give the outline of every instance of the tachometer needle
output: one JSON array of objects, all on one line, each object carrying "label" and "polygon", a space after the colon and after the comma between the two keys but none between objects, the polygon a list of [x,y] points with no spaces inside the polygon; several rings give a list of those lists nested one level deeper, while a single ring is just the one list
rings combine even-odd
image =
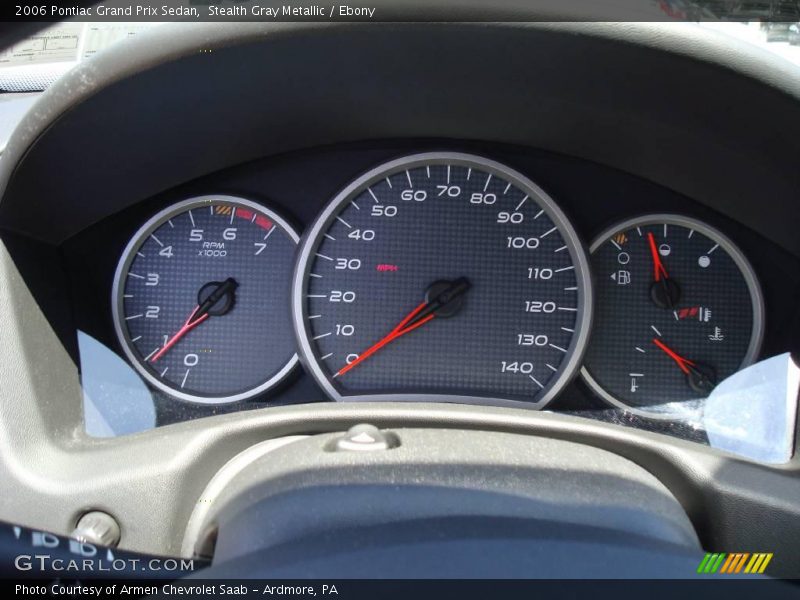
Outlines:
[{"label": "tachometer needle", "polygon": [[[229,278],[222,282],[197,306],[193,310],[180,329],[167,341],[161,349],[150,358],[149,362],[154,363],[157,361],[190,331],[206,320],[210,315],[211,309],[225,296],[233,293],[238,285],[234,279]],[[202,288],[207,289],[208,285]]]},{"label": "tachometer needle", "polygon": [[419,305],[401,320],[399,324],[385,336],[362,353],[354,360],[340,369],[335,375],[335,377],[343,375],[379,350],[393,341],[430,321],[439,314],[443,316],[451,316],[454,312],[447,310],[456,303],[471,286],[468,280],[462,277],[444,286],[440,283],[435,284],[430,288],[435,291],[435,296]]},{"label": "tachometer needle", "polygon": [[716,386],[716,375],[710,367],[695,362],[681,356],[657,338],[653,338],[653,343],[671,358],[672,358],[687,377],[687,381],[690,387],[698,392],[709,393]]},{"label": "tachometer needle", "polygon": [[650,289],[652,301],[659,307],[664,308],[674,309],[680,298],[680,289],[676,282],[670,278],[661,258],[656,242],[655,237],[651,231],[647,235],[654,269],[653,276],[654,282]]}]

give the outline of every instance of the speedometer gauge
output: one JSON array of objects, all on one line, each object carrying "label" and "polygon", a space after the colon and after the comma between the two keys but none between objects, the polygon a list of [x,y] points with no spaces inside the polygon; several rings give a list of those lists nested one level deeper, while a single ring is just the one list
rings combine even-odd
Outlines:
[{"label": "speedometer gauge", "polygon": [[678,215],[647,215],[618,224],[601,234],[592,245],[592,262],[596,276],[596,322],[582,373],[585,380],[598,395],[613,405],[643,416],[661,418],[693,417],[719,382],[751,363],[758,354],[763,330],[763,302],[760,289],[751,266],[734,244],[719,231],[697,220]]},{"label": "speedometer gauge", "polygon": [[303,359],[321,386],[336,400],[391,400],[475,402],[543,407],[560,391],[578,367],[588,332],[591,310],[591,293],[586,255],[570,223],[550,197],[538,186],[513,169],[480,157],[454,153],[436,152],[405,157],[380,166],[358,178],[334,198],[314,224],[302,246],[293,286],[293,311]]},{"label": "speedometer gauge", "polygon": [[220,403],[246,399],[270,389],[284,378],[298,361],[287,303],[298,236],[279,215],[245,199],[214,195],[190,199],[169,207],[152,218],[134,236],[125,250],[116,272],[112,301],[116,331],[122,348],[134,367],[151,385],[175,398],[202,403]]}]

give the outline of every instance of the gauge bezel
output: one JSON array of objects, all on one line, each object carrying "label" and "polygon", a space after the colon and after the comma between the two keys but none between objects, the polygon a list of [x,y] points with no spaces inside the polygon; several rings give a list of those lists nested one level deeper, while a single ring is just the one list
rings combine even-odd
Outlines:
[{"label": "gauge bezel", "polygon": [[[739,370],[751,365],[760,352],[765,328],[765,310],[762,290],[754,269],[743,253],[730,238],[714,227],[703,221],[684,215],[668,213],[655,213],[642,215],[619,222],[603,230],[591,243],[589,249],[590,256],[615,233],[638,227],[657,224],[675,225],[692,229],[707,237],[719,245],[733,260],[741,272],[750,293],[753,312],[753,327],[747,352],[740,365]],[[619,408],[629,413],[649,419],[677,421],[695,419],[702,408],[703,400],[698,401],[701,406],[680,411],[651,411],[627,405],[602,387],[592,376],[584,364],[580,370],[581,378],[598,397],[615,408]],[[663,403],[655,406],[669,406]]]},{"label": "gauge bezel", "polygon": [[115,272],[112,288],[112,311],[114,326],[118,341],[129,362],[139,374],[151,385],[172,398],[189,402],[208,405],[225,404],[249,399],[270,390],[284,380],[300,362],[297,351],[274,376],[252,389],[226,396],[203,396],[180,391],[164,383],[143,366],[133,347],[128,331],[123,322],[123,294],[124,290],[123,279],[133,261],[136,251],[150,234],[172,217],[197,207],[203,207],[219,203],[228,203],[248,208],[266,216],[284,230],[295,244],[299,243],[300,237],[294,228],[280,215],[259,203],[241,197],[219,194],[192,197],[170,205],[157,213],[145,222],[135,233],[123,251]]},{"label": "gauge bezel", "polygon": [[[380,164],[357,177],[331,199],[302,238],[293,279],[292,292],[292,313],[300,354],[301,363],[330,398],[338,402],[439,402],[502,406],[540,410],[552,401],[577,374],[587,347],[593,312],[593,291],[590,264],[585,245],[572,224],[558,205],[543,189],[521,173],[503,164],[479,155],[447,151],[434,151],[407,155]],[[568,355],[548,384],[540,393],[539,400],[534,402],[504,398],[436,393],[417,394],[413,393],[340,394],[320,365],[313,348],[305,296],[313,257],[322,241],[323,235],[347,202],[378,180],[403,170],[431,164],[447,164],[471,167],[497,175],[512,183],[536,200],[563,236],[575,268],[578,285],[578,301],[575,332],[567,349]]]}]

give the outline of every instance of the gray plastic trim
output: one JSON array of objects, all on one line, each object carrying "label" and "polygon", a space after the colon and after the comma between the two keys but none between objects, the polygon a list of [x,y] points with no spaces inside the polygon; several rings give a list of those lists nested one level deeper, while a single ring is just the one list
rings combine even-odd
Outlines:
[{"label": "gray plastic trim", "polygon": [[[390,430],[400,440],[395,448],[377,452],[331,451],[341,434],[318,435],[299,440],[295,437],[276,447],[262,444],[244,452],[224,466],[201,495],[183,542],[182,555],[191,557],[204,532],[219,527],[217,562],[283,544],[297,538],[324,535],[339,529],[417,520],[461,517],[516,518],[525,520],[608,529],[633,538],[646,538],[695,550],[700,549],[696,534],[682,507],[658,479],[636,464],[610,452],[571,442],[495,432],[405,428]],[[232,532],[227,529],[231,522],[239,522]],[[294,500],[305,497],[305,505]]]}]

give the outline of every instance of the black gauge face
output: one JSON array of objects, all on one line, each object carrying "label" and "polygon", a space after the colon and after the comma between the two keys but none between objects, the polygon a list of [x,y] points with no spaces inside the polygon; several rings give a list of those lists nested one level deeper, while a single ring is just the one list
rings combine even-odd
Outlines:
[{"label": "black gauge face", "polygon": [[225,196],[206,196],[181,202],[156,215],[138,231],[126,249],[116,273],[113,296],[115,325],[122,347],[136,369],[154,386],[176,398],[203,403],[221,403],[245,399],[271,388],[290,372],[297,359],[287,299],[290,292],[291,274],[298,237],[282,218],[258,205],[242,199]]},{"label": "black gauge face", "polygon": [[670,417],[692,414],[719,382],[753,361],[759,349],[763,326],[763,314],[761,294],[751,267],[731,242],[716,230],[692,219],[671,215],[651,215],[620,224],[599,237],[592,246],[592,265],[596,280],[595,326],[585,359],[584,378],[599,395],[611,403],[644,415]]},{"label": "black gauge face", "polygon": [[483,401],[541,407],[552,398],[574,372],[585,342],[591,306],[586,257],[571,226],[547,194],[521,175],[501,165],[478,157],[449,153],[429,153],[396,160],[363,175],[335,198],[316,222],[302,248],[294,286],[294,314],[304,358],[314,376],[334,399]]}]

